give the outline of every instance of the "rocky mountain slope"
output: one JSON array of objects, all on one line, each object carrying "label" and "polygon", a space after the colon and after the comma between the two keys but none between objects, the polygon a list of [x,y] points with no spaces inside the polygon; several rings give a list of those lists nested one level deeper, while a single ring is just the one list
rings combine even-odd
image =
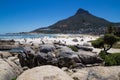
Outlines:
[{"label": "rocky mountain slope", "polygon": [[120,23],[115,23],[111,22],[99,17],[97,17],[93,15],[87,11],[83,9],[77,9],[79,10],[75,13],[76,14],[66,19],[59,21],[56,23],[50,26],[44,28],[40,28],[33,31],[31,32],[42,33],[84,33],[99,34],[104,33],[107,26],[111,24],[114,26],[120,26]]}]

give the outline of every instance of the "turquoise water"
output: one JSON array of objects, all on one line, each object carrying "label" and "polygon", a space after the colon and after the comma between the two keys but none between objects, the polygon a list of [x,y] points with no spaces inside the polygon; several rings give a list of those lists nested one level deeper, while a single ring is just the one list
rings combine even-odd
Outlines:
[{"label": "turquoise water", "polygon": [[56,34],[0,34],[0,39],[16,39],[29,38],[42,38],[46,36],[49,37],[56,37],[58,35]]}]

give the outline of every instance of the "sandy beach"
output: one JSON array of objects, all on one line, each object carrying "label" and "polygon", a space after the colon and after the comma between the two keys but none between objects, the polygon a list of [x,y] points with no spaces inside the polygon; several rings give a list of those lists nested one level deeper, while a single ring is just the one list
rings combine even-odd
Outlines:
[{"label": "sandy beach", "polygon": [[22,44],[31,44],[29,43],[37,44],[41,44],[42,42],[47,43],[51,43],[49,44],[55,43],[59,43],[67,45],[80,45],[89,44],[90,45],[89,41],[91,41],[96,39],[100,36],[96,36],[84,35],[79,35],[81,34],[77,35],[73,35],[61,34],[63,35],[60,34],[59,36],[59,34],[55,37],[50,37],[46,36],[42,38],[33,38],[19,39],[15,39],[15,41],[20,42]]}]

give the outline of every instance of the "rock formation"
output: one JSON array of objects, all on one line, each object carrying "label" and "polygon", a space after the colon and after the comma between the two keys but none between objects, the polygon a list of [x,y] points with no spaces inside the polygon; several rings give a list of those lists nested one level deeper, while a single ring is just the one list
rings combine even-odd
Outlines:
[{"label": "rock formation", "polygon": [[23,72],[17,79],[18,80],[74,80],[72,78],[63,71],[57,67],[48,65],[44,66],[38,67],[36,67]]}]

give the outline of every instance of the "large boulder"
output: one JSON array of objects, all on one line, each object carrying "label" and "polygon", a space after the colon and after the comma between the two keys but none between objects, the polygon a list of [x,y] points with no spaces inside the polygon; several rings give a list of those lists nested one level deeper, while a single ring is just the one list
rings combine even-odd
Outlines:
[{"label": "large boulder", "polygon": [[24,47],[22,52],[19,54],[18,55],[19,60],[22,67],[26,66],[30,68],[36,67],[37,66],[49,64],[53,64],[54,65],[56,63],[54,59],[55,59],[54,55],[50,52],[45,53],[41,52],[35,52],[29,47]]},{"label": "large boulder", "polygon": [[45,66],[37,67],[27,70],[20,75],[17,79],[18,80],[73,80],[73,79],[60,69],[57,67],[52,66],[48,65]]},{"label": "large boulder", "polygon": [[20,54],[18,55],[19,61],[22,67],[26,66],[30,68],[37,66],[35,64],[35,60],[33,60],[37,57],[36,56],[35,54],[28,53],[30,54]]},{"label": "large boulder", "polygon": [[56,63],[54,59],[54,54],[53,56],[52,51],[54,51],[55,47],[51,45],[50,46],[44,45],[42,45],[40,49],[40,51],[36,52],[30,47],[23,47],[21,52],[21,49],[20,52],[18,55],[19,60],[22,67],[26,66],[30,68],[31,68],[41,65],[52,64]]},{"label": "large boulder", "polygon": [[24,48],[23,46],[23,51],[27,53],[35,54],[35,51],[29,46],[25,46]]},{"label": "large boulder", "polygon": [[65,46],[57,46],[57,49],[55,49],[55,47],[53,45],[48,47],[46,43],[45,45],[42,46],[40,50],[41,51],[36,52],[29,47],[24,47],[22,52],[18,55],[19,60],[22,67],[26,66],[30,68],[31,68],[42,65],[53,65],[57,66],[61,68],[62,67],[74,68],[78,67],[79,68],[83,67],[87,64],[102,63],[102,59],[100,57],[93,53],[88,51],[80,52],[80,49],[79,52],[75,52],[73,51],[69,48]]},{"label": "large boulder", "polygon": [[26,55],[24,53],[20,53],[19,55],[18,53],[19,62],[21,65],[21,67],[27,66],[27,62]]},{"label": "large boulder", "polygon": [[109,67],[97,66],[99,67],[95,67],[83,68],[75,71],[78,71],[76,72],[71,75],[74,79],[79,80],[120,80],[120,66],[115,66]]},{"label": "large boulder", "polygon": [[55,50],[55,46],[51,44],[43,44],[45,45],[41,45],[40,48],[40,52],[46,53],[51,52],[53,52]]},{"label": "large boulder", "polygon": [[61,67],[69,67],[69,68],[73,65],[78,64],[76,63],[81,63],[81,61],[76,53],[72,51],[60,51],[58,55],[56,56],[58,60],[58,66]]},{"label": "large boulder", "polygon": [[35,51],[33,50],[29,47],[23,47],[22,53],[21,51],[18,55],[18,56],[20,63],[22,67],[27,66],[30,68],[35,67],[36,66],[34,60],[36,57]]},{"label": "large boulder", "polygon": [[22,71],[22,69],[15,64],[9,60],[5,59],[1,59],[0,57],[0,80],[10,80],[17,77]]},{"label": "large boulder", "polygon": [[54,62],[55,60],[53,59],[56,59],[54,55],[50,52],[48,53],[44,53],[38,52],[36,55],[35,62],[36,60],[36,64],[37,66],[40,65],[47,65],[45,64],[49,65],[52,64],[50,65],[55,65],[53,64],[58,62]]},{"label": "large boulder", "polygon": [[88,64],[101,63],[104,61],[97,55],[91,52],[81,51],[80,51],[76,54],[78,54],[79,58],[81,61],[81,63],[85,65]]}]

